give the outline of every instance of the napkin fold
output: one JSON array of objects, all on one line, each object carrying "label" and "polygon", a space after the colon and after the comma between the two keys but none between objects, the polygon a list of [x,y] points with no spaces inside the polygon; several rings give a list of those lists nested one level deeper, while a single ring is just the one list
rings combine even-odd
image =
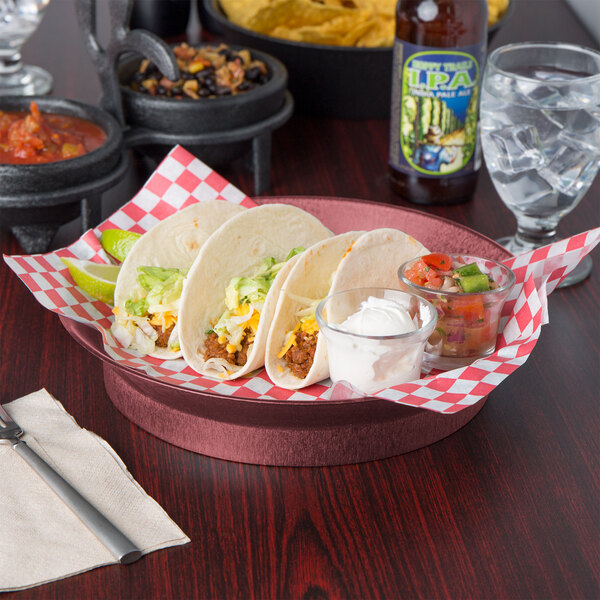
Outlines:
[{"label": "napkin fold", "polygon": [[[163,548],[189,543],[189,539],[164,511],[136,482],[119,457],[106,441],[95,434],[79,427],[58,401],[43,389],[2,406],[24,431],[23,440],[141,549],[144,554]],[[77,574],[100,566],[119,563],[116,559],[27,463],[12,448],[10,444],[0,443],[0,521],[2,532],[0,536],[0,592],[24,589]]]}]

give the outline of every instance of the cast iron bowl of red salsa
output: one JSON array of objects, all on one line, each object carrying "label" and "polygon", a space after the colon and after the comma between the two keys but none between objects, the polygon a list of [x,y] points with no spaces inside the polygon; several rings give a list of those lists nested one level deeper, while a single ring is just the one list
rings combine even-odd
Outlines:
[{"label": "cast iron bowl of red salsa", "polygon": [[120,125],[111,115],[94,106],[67,99],[46,97],[7,97],[0,98],[0,174],[3,196],[56,190],[76,186],[107,175],[117,166],[121,156],[122,134]]},{"label": "cast iron bowl of red salsa", "polygon": [[48,113],[42,113],[36,103],[31,101],[27,112],[17,111],[0,111],[0,164],[37,164],[72,159],[83,155],[100,147],[106,140],[106,133],[97,125],[87,120],[72,116]]},{"label": "cast iron bowl of red salsa", "polygon": [[404,263],[398,270],[400,289],[419,295],[433,304],[438,314],[437,326],[427,342],[424,365],[443,370],[461,367],[494,352],[502,307],[515,282],[515,275],[508,267],[494,260],[466,255],[450,255],[443,253],[432,253]]}]

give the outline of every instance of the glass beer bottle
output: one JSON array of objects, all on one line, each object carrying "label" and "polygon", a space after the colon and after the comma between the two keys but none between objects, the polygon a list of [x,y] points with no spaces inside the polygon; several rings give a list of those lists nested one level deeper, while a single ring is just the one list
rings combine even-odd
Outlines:
[{"label": "glass beer bottle", "polygon": [[405,200],[420,204],[453,204],[468,200],[473,194],[481,161],[477,132],[479,101],[479,86],[483,72],[487,40],[487,0],[398,0],[396,12],[396,37],[394,47],[390,132],[389,172],[392,189]]}]

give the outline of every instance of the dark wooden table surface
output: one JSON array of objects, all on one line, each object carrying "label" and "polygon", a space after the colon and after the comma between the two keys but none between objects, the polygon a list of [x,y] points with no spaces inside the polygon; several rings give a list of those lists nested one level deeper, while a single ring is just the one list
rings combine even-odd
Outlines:
[{"label": "dark wooden table surface", "polygon": [[[386,460],[333,468],[271,468],[226,462],[179,449],[147,434],[116,411],[104,390],[101,363],[70,339],[56,315],[44,310],[2,261],[0,269],[0,297],[4,308],[1,333],[0,402],[6,402],[45,386],[81,424],[111,443],[144,489],[155,498],[193,540],[189,545],[152,553],[130,567],[110,566],[4,598],[365,598],[600,598],[599,422],[598,391],[600,325],[598,321],[600,257],[596,251],[593,275],[579,286],[554,292],[549,301],[550,319],[529,361],[500,385],[476,418],[454,435],[427,448]],[[276,195],[332,195],[409,205],[390,194],[386,177],[388,122],[328,120],[296,116],[273,137],[272,193]],[[25,58],[52,71],[56,94],[97,104],[100,89],[76,26],[72,0],[53,0],[41,27],[24,49]],[[562,0],[520,0],[511,22],[496,36],[493,46],[520,40],[557,40],[595,46],[593,41]],[[483,170],[472,202],[452,208],[424,209],[467,225],[491,237],[510,233],[515,225]],[[578,208],[561,223],[560,234],[569,235],[600,225],[598,178]],[[144,175],[136,172],[107,196],[104,213],[129,199]],[[220,172],[251,195],[251,176],[237,164]],[[0,246],[3,253],[20,253],[19,245],[7,231],[1,231]],[[78,230],[68,227],[59,233],[55,246],[72,241]]]}]

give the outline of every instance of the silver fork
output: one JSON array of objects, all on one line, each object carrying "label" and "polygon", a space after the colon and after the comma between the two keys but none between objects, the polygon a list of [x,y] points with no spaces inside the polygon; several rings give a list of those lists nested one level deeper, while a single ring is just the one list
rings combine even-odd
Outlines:
[{"label": "silver fork", "polygon": [[140,558],[142,552],[131,541],[39,456],[19,437],[23,434],[22,429],[8,414],[0,404],[0,441],[7,440],[12,444],[12,448],[19,454],[97,537],[116,558],[123,564],[129,564]]}]

